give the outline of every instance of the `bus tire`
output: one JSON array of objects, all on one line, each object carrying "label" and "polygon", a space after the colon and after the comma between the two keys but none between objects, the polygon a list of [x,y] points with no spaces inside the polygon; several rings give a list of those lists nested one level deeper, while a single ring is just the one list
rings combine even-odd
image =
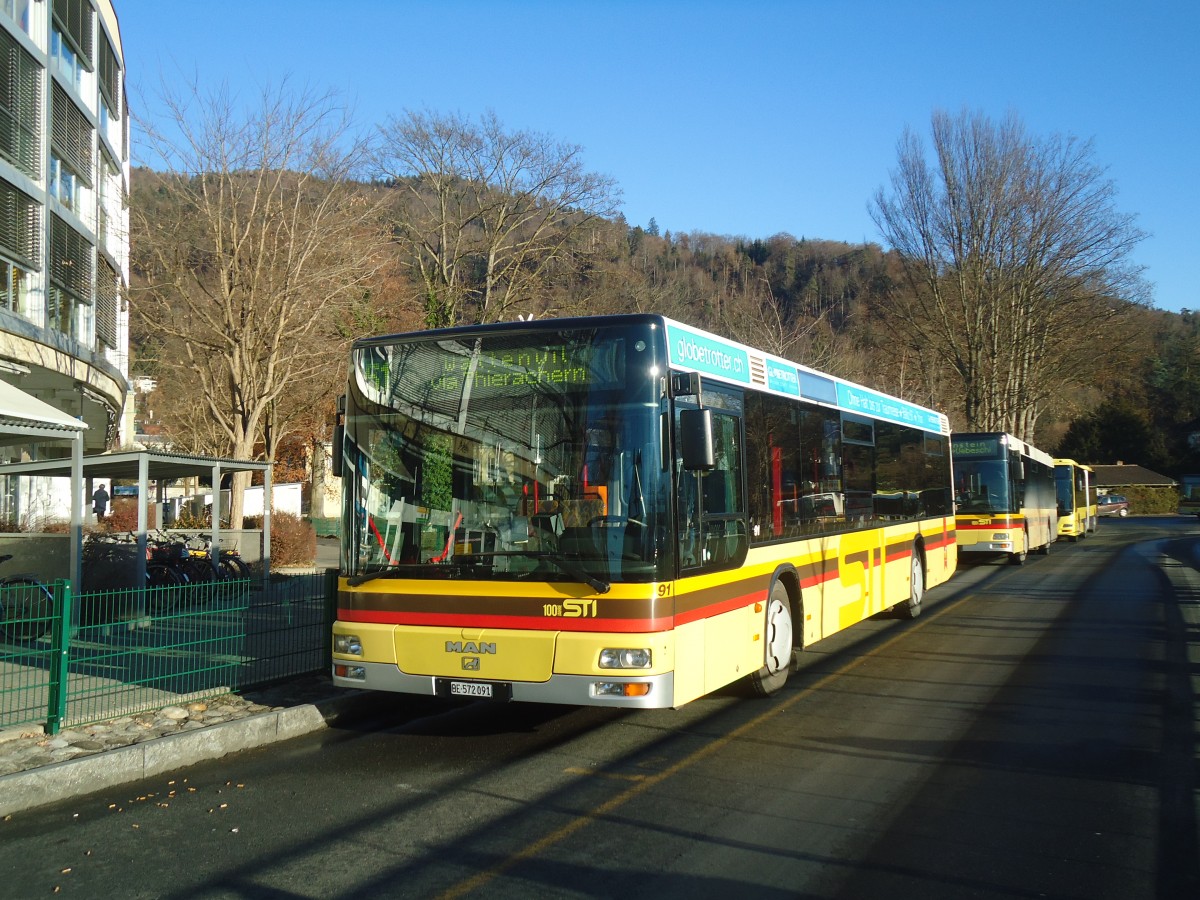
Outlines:
[{"label": "bus tire", "polygon": [[914,619],[920,616],[925,588],[924,568],[919,547],[914,545],[912,549],[910,565],[910,597],[898,605],[897,610],[903,618]]},{"label": "bus tire", "polygon": [[1028,534],[1027,531],[1024,535],[1023,549],[1018,552],[1009,553],[1009,562],[1014,565],[1022,565],[1026,561],[1028,544]]},{"label": "bus tire", "polygon": [[749,677],[750,684],[755,695],[766,697],[778,692],[785,684],[792,666],[795,652],[792,610],[788,591],[781,582],[776,581],[770,591],[764,622],[764,645],[765,665]]}]

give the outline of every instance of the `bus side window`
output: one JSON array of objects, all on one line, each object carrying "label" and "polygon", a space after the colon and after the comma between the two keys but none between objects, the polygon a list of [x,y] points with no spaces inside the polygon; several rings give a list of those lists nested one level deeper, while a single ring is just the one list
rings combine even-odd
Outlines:
[{"label": "bus side window", "polygon": [[717,411],[712,417],[715,467],[707,471],[691,471],[682,468],[682,461],[677,461],[679,548],[681,568],[708,567],[718,568],[740,565],[748,548],[748,535],[742,477],[741,418]]}]

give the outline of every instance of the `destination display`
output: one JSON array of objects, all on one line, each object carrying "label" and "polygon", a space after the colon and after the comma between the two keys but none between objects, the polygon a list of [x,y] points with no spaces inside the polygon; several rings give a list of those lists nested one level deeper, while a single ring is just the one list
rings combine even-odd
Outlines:
[{"label": "destination display", "polygon": [[534,390],[571,391],[583,389],[624,387],[624,342],[619,340],[598,343],[566,342],[534,346],[482,346],[468,348],[456,343],[415,343],[363,350],[355,359],[364,393],[384,403],[404,397],[409,402],[441,404],[466,397],[477,398],[499,395],[522,396]]},{"label": "destination display", "polygon": [[998,438],[962,439],[955,437],[952,441],[952,453],[954,457],[959,459],[976,458],[993,459],[1002,458],[1004,454]]},{"label": "destination display", "polygon": [[590,367],[591,348],[577,346],[553,345],[542,347],[490,352],[485,348],[475,355],[441,355],[439,372],[431,379],[430,386],[436,390],[459,392],[468,380],[472,389],[490,389],[499,390],[509,387],[521,387],[540,384],[586,386],[593,384],[598,379]]}]

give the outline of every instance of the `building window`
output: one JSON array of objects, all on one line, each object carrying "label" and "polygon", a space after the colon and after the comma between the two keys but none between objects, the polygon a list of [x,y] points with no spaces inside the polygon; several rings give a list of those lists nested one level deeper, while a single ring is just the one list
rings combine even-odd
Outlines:
[{"label": "building window", "polygon": [[42,245],[42,208],[40,204],[5,180],[0,179],[0,252],[10,260],[19,263],[27,270],[38,271],[41,265]]},{"label": "building window", "polygon": [[52,90],[51,131],[51,149],[64,163],[90,187],[92,183],[93,169],[93,130],[84,113],[76,106],[56,83]]},{"label": "building window", "polygon": [[26,34],[30,34],[30,10],[33,0],[0,0],[0,9],[14,21],[15,21]]},{"label": "building window", "polygon": [[113,46],[105,34],[100,42],[98,66],[98,78],[101,102],[101,119],[120,119],[122,114],[120,103],[122,95],[120,84],[121,72]]},{"label": "building window", "polygon": [[[64,61],[70,60],[70,65],[77,71],[92,71],[93,23],[93,13],[90,0],[53,0],[51,54]],[[78,75],[74,83],[78,84]]]},{"label": "building window", "polygon": [[42,92],[42,68],[26,50],[6,31],[0,29],[0,71],[6,77],[0,77],[0,155],[35,180],[41,180],[40,148]]},{"label": "building window", "polygon": [[88,342],[81,326],[87,321],[84,308],[92,305],[94,294],[94,248],[81,234],[57,216],[52,214],[50,224],[50,255],[49,264],[50,286],[48,294],[48,326],[84,343]]},{"label": "building window", "polygon": [[97,271],[95,320],[97,345],[101,347],[117,348],[117,314],[120,289],[120,279],[115,269],[105,260],[100,259]]},{"label": "building window", "polygon": [[50,161],[48,183],[48,194],[56,199],[63,207],[81,214],[85,204],[83,184],[80,178],[64,163],[57,156],[52,155]]},{"label": "building window", "polygon": [[77,90],[81,90],[83,68],[77,56],[58,30],[54,29],[51,34],[50,47],[50,57],[56,66],[60,76]]},{"label": "building window", "polygon": [[27,318],[29,317],[29,289],[30,273],[19,265],[0,256],[0,308],[6,309]]}]

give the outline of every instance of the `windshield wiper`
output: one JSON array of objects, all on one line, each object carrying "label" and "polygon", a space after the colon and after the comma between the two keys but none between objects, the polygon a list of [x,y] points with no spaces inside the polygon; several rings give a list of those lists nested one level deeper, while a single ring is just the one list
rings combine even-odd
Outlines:
[{"label": "windshield wiper", "polygon": [[555,565],[566,574],[587,584],[599,593],[607,593],[610,589],[610,583],[595,577],[573,562],[560,554],[541,552],[530,554],[540,561],[546,561]]},{"label": "windshield wiper", "polygon": [[599,593],[607,593],[610,589],[610,583],[593,576],[573,561],[566,558],[561,554],[542,551],[522,551],[501,551],[456,555],[451,561],[468,562],[475,565],[489,562],[493,559],[501,557],[520,557],[549,562],[571,577],[584,582]]},{"label": "windshield wiper", "polygon": [[356,586],[372,580],[413,576],[417,578],[417,573],[427,574],[431,577],[442,577],[453,574],[463,566],[469,565],[473,567],[479,565],[479,561],[472,556],[463,555],[444,562],[406,563],[396,564],[351,576],[347,580],[348,586]]},{"label": "windshield wiper", "polygon": [[375,579],[395,577],[398,574],[400,567],[394,563],[393,565],[379,569],[372,570],[368,572],[363,572],[348,578],[346,583],[350,586],[356,586]]},{"label": "windshield wiper", "polygon": [[515,551],[474,554],[459,554],[442,563],[395,565],[352,576],[347,579],[348,586],[356,586],[376,579],[395,578],[410,574],[416,569],[424,569],[432,573],[446,573],[458,566],[474,568],[489,563],[492,559],[503,556],[514,556],[530,558],[551,563],[567,575],[587,584],[599,593],[606,593],[610,590],[611,584],[594,576],[572,561],[559,554],[543,552]]}]

